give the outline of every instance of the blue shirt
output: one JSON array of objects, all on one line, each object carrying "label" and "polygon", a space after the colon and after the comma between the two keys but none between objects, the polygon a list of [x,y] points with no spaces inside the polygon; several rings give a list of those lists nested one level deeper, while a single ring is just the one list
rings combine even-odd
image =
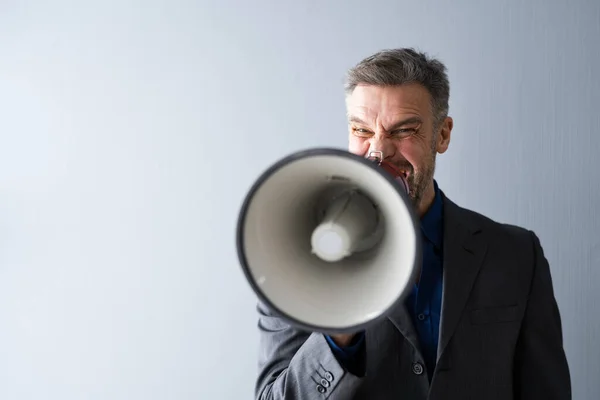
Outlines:
[{"label": "blue shirt", "polygon": [[[406,301],[407,307],[410,313],[419,338],[421,349],[430,379],[435,366],[437,353],[441,312],[442,290],[442,271],[443,261],[442,257],[443,241],[443,202],[437,182],[434,181],[435,196],[434,201],[428,210],[421,219],[423,262],[419,282],[413,288]],[[352,343],[347,347],[341,348],[334,343],[330,337],[326,336],[328,342],[338,360],[350,371],[356,372],[365,367],[360,365],[360,351],[364,349],[364,333],[355,336]]]}]

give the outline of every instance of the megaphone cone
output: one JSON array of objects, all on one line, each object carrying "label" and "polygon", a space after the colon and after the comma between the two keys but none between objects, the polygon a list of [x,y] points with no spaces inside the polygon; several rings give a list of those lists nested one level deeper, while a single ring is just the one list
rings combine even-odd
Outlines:
[{"label": "megaphone cone", "polygon": [[289,323],[305,330],[333,333],[356,332],[388,314],[391,309],[407,295],[415,280],[420,254],[419,223],[408,195],[405,181],[396,177],[378,163],[343,150],[327,148],[316,148],[293,153],[276,162],[262,174],[252,186],[242,205],[237,225],[237,252],[245,276],[260,300]]}]

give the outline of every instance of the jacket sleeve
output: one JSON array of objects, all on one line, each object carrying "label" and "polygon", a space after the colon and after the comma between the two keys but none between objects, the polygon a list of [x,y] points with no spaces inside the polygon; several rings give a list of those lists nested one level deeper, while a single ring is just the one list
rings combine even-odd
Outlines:
[{"label": "jacket sleeve", "polygon": [[515,398],[526,400],[542,399],[547,400],[568,400],[572,399],[570,373],[567,360],[563,346],[562,327],[560,314],[554,294],[553,285],[549,265],[542,248],[539,239],[534,233],[530,231],[535,257],[533,274],[528,301],[518,342],[515,360]]},{"label": "jacket sleeve", "polygon": [[255,399],[260,400],[311,400],[315,399],[345,400],[351,398],[361,383],[363,379],[346,371],[335,356],[324,334],[315,332],[304,332],[291,326],[275,315],[263,304],[259,303],[257,308],[259,315],[258,325],[259,331],[259,342],[258,375],[255,388]]},{"label": "jacket sleeve", "polygon": [[336,344],[330,336],[325,336],[328,343],[336,358],[346,370],[357,376],[364,376],[366,367],[365,362],[365,354],[366,350],[365,345],[365,332],[359,332],[354,337],[351,343],[347,346],[341,347]]}]

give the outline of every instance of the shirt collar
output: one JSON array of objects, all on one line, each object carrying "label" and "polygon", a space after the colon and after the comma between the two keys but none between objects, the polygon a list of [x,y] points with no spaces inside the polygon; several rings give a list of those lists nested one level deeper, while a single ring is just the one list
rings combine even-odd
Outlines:
[{"label": "shirt collar", "polygon": [[442,249],[442,244],[443,230],[442,225],[443,203],[441,194],[437,183],[434,179],[434,187],[435,195],[433,203],[421,219],[421,229],[426,239],[439,249]]}]

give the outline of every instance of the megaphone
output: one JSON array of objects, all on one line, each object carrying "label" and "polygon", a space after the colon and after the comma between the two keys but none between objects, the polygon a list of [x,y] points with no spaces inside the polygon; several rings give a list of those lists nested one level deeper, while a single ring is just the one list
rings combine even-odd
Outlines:
[{"label": "megaphone", "polygon": [[377,152],[362,157],[341,149],[315,148],[292,153],[277,161],[261,174],[251,187],[242,204],[238,220],[236,237],[238,258],[246,278],[261,302],[290,324],[302,329],[332,334],[356,332],[384,317],[404,299],[414,284],[420,258],[419,222],[410,200],[405,176],[383,160],[383,154]]}]

